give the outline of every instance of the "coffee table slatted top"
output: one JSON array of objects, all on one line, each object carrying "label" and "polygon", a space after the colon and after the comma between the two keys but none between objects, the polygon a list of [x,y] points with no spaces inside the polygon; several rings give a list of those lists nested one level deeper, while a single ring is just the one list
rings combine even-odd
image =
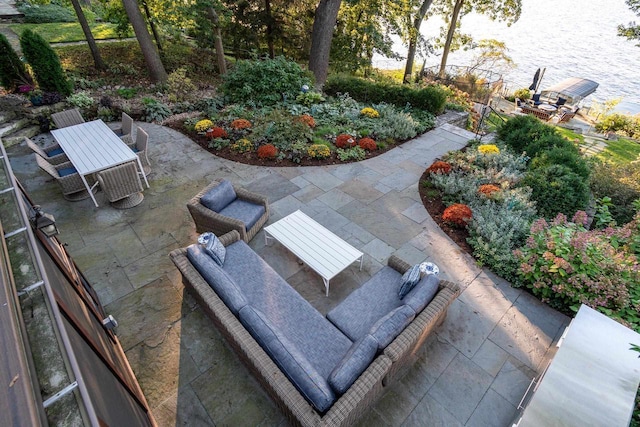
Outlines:
[{"label": "coffee table slatted top", "polygon": [[336,235],[299,210],[264,228],[267,241],[271,237],[278,241],[323,278],[328,296],[329,280],[345,269],[354,262],[360,260],[362,268],[363,253],[356,249]]}]

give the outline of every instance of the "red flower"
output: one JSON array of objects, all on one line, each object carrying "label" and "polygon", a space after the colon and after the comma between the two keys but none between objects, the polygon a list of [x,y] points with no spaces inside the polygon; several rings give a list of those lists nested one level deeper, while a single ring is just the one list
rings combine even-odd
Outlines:
[{"label": "red flower", "polygon": [[457,226],[464,227],[472,218],[472,212],[470,208],[466,205],[462,204],[454,204],[446,208],[442,216],[443,220],[451,223]]},{"label": "red flower", "polygon": [[258,148],[257,153],[258,157],[262,159],[273,159],[276,157],[277,153],[277,148],[272,144],[265,144],[267,145],[263,145]]},{"label": "red flower", "polygon": [[233,129],[237,130],[251,128],[252,125],[250,121],[245,119],[236,119],[232,121],[230,125]]},{"label": "red flower", "polygon": [[447,174],[450,172],[452,167],[449,163],[442,161],[435,161],[432,165],[427,168],[427,172],[432,173],[438,173]]},{"label": "red flower", "polygon": [[210,139],[222,138],[226,138],[228,135],[226,131],[223,128],[219,127],[214,127],[206,132],[206,137]]},{"label": "red flower", "polygon": [[350,135],[346,134],[341,134],[336,137],[336,140],[335,145],[340,148],[350,148],[355,146],[356,145],[356,141],[354,137]]},{"label": "red flower", "polygon": [[364,138],[363,138],[358,141],[358,145],[362,148],[367,151],[374,151],[377,149],[377,145],[375,141],[371,138],[366,137]]}]

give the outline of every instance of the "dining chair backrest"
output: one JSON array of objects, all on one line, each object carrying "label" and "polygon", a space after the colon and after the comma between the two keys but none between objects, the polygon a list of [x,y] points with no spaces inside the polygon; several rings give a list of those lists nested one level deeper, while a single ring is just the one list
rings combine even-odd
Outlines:
[{"label": "dining chair backrest", "polygon": [[135,145],[139,152],[146,152],[148,145],[148,141],[149,137],[147,132],[144,130],[140,128],[138,128],[136,134],[136,143]]},{"label": "dining chair backrest", "polygon": [[24,140],[30,149],[41,157],[45,158],[49,157],[45,151],[30,139],[24,136]]},{"label": "dining chair backrest", "polygon": [[36,161],[39,167],[53,177],[54,178],[59,180],[60,176],[55,166],[50,163],[42,157],[41,156],[36,154],[35,157],[36,157]]},{"label": "dining chair backrest", "polygon": [[51,118],[58,129],[79,124],[86,122],[77,108],[73,109],[67,110],[61,112],[55,113],[51,115]]},{"label": "dining chair backrest", "polygon": [[128,135],[132,133],[133,125],[133,120],[127,113],[123,112],[122,112],[122,123],[121,127],[123,136],[124,135]]},{"label": "dining chair backrest", "polygon": [[98,181],[102,189],[110,202],[112,202],[123,199],[133,194],[142,192],[143,188],[136,165],[133,161],[101,171],[97,175]]}]

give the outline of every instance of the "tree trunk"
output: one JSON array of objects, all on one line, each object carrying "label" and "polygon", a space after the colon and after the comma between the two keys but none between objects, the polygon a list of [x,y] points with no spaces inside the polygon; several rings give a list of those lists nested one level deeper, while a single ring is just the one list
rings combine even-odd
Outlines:
[{"label": "tree trunk", "polygon": [[275,58],[275,52],[273,38],[273,18],[271,14],[271,7],[270,0],[265,0],[266,27],[266,35],[268,47],[269,56],[271,59]]},{"label": "tree trunk", "polygon": [[71,0],[71,2],[78,18],[78,20],[84,33],[90,50],[93,57],[96,69],[101,70],[106,70],[106,65],[101,57],[100,53],[85,16],[83,12],[80,4],[78,0]]},{"label": "tree trunk", "polygon": [[218,15],[216,11],[213,7],[209,7],[207,10],[208,15],[214,29],[214,45],[216,52],[216,56],[220,75],[224,75],[227,72],[223,46],[221,32],[219,24],[219,19]]},{"label": "tree trunk", "polygon": [[165,83],[168,77],[158,52],[147,29],[145,21],[135,0],[122,0],[126,12],[134,30],[144,58],[147,69],[151,79],[154,83]]},{"label": "tree trunk", "polygon": [[309,64],[309,70],[313,72],[316,80],[316,87],[321,88],[324,84],[326,80],[328,72],[331,43],[339,9],[341,4],[341,0],[320,0],[315,12],[315,16],[313,25]]},{"label": "tree trunk", "polygon": [[421,24],[428,10],[433,2],[433,0],[424,0],[413,22],[413,28],[410,34],[409,44],[407,58],[404,75],[403,83],[409,83],[411,75],[413,71],[414,61],[417,48],[417,43],[420,32]]},{"label": "tree trunk", "polygon": [[162,51],[162,47],[157,31],[157,29],[152,16],[148,7],[147,1],[146,0],[142,2],[145,13],[154,37],[157,47],[159,51]]},{"label": "tree trunk", "polygon": [[440,66],[439,75],[440,78],[443,78],[445,74],[445,70],[448,56],[453,38],[456,29],[458,17],[465,0],[456,0],[453,11],[450,24],[447,35]]}]

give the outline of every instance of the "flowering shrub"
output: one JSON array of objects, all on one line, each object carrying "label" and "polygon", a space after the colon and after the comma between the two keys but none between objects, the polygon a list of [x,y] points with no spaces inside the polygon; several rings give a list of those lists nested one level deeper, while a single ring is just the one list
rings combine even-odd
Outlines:
[{"label": "flowering shrub", "polygon": [[492,144],[485,144],[478,146],[478,151],[482,154],[499,154],[500,150],[496,145]]},{"label": "flowering shrub", "polygon": [[277,148],[272,144],[267,144],[259,147],[257,151],[258,157],[262,159],[273,159],[276,157],[277,153]]},{"label": "flowering shrub", "polygon": [[206,131],[206,137],[212,139],[222,138],[226,138],[228,135],[226,131],[223,128],[219,127],[214,127]]},{"label": "flowering shrub", "polygon": [[312,158],[319,159],[328,158],[331,154],[330,149],[326,145],[320,144],[311,144],[307,150],[307,154]]},{"label": "flowering shrub", "polygon": [[445,209],[442,217],[444,221],[449,222],[457,226],[462,227],[466,226],[468,222],[472,220],[472,212],[468,205],[461,204],[453,204]]},{"label": "flowering shrub", "polygon": [[205,119],[201,120],[196,123],[194,128],[196,132],[205,132],[209,129],[213,127],[213,123],[211,120]]},{"label": "flowering shrub", "polygon": [[448,163],[443,161],[435,161],[432,165],[427,168],[427,172],[432,173],[448,174],[451,170],[452,166]]},{"label": "flowering shrub", "polygon": [[496,185],[492,184],[483,184],[485,185],[481,185],[478,189],[478,193],[482,194],[485,196],[489,197],[494,193],[500,191],[500,187]]},{"label": "flowering shrub", "polygon": [[232,121],[230,125],[232,129],[237,130],[239,130],[251,128],[252,125],[250,121],[245,119],[236,119]]},{"label": "flowering shrub", "polygon": [[302,115],[297,117],[296,119],[301,122],[307,124],[310,128],[314,128],[316,125],[314,118],[311,115],[305,114]]},{"label": "flowering shrub", "polygon": [[350,148],[355,146],[356,145],[356,141],[354,137],[350,135],[346,134],[341,134],[336,137],[336,140],[335,145],[339,148]]},{"label": "flowering shrub", "polygon": [[247,139],[246,138],[242,138],[237,141],[231,145],[231,149],[240,153],[250,152],[253,148],[253,143]]},{"label": "flowering shrub", "polygon": [[366,137],[368,138],[363,138],[358,141],[358,146],[367,151],[374,151],[377,149],[377,145],[375,141],[371,138]]},{"label": "flowering shrub", "polygon": [[369,107],[364,107],[360,112],[361,115],[371,118],[378,118],[380,115],[378,111],[373,108]]},{"label": "flowering shrub", "polygon": [[554,307],[566,311],[577,311],[581,302],[609,316],[629,324],[636,330],[640,330],[640,269],[637,256],[625,242],[640,242],[640,214],[636,215],[635,221],[624,227],[590,231],[585,228],[587,214],[579,210],[570,223],[564,214],[560,214],[550,223],[541,218],[532,224],[530,236],[525,247],[515,252],[520,264],[519,274],[523,284],[530,288],[532,293]]}]

